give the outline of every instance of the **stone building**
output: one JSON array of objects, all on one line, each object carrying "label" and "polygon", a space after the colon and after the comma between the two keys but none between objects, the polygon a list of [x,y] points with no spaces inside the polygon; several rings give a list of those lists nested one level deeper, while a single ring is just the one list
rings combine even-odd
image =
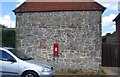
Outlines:
[{"label": "stone building", "polygon": [[[24,2],[24,3],[14,10],[14,11],[16,15],[16,34],[17,32],[16,39],[17,43],[16,44],[16,48],[21,49],[19,50],[24,51],[28,54],[39,60],[47,61],[54,64],[54,63],[62,69],[89,69],[98,70],[101,65],[101,20],[101,16],[105,9],[104,7],[96,2]],[[54,57],[53,53],[54,49],[54,44],[56,44],[57,42],[59,50],[58,57]]]}]

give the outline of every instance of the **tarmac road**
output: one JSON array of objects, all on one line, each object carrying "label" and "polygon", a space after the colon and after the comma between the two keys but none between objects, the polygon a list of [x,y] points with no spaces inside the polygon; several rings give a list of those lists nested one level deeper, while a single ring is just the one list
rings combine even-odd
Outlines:
[{"label": "tarmac road", "polygon": [[120,67],[102,67],[102,69],[103,69],[106,74],[107,72],[107,75],[120,75]]}]

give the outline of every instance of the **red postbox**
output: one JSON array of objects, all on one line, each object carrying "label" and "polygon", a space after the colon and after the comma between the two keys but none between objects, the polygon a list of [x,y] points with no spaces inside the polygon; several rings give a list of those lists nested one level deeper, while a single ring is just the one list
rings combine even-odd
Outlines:
[{"label": "red postbox", "polygon": [[54,45],[54,57],[58,57],[58,50],[59,52],[58,46],[59,46],[56,42]]}]

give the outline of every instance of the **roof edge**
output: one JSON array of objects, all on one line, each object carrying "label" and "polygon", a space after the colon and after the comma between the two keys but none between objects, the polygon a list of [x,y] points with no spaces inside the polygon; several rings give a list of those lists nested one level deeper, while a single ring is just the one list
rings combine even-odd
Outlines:
[{"label": "roof edge", "polygon": [[[96,11],[102,11],[102,14],[105,11],[106,7],[105,7],[99,3],[94,1],[93,3],[95,3],[96,5],[98,5],[99,8],[101,9],[96,10]],[[14,13],[19,13],[19,11],[16,11],[18,10],[27,3],[27,1],[21,4],[20,6],[19,6],[13,10]],[[38,12],[42,12],[42,11],[47,12],[47,11],[66,11],[70,9],[67,9],[65,10],[64,9],[62,10],[61,8],[60,10],[53,10],[52,8],[51,10],[42,10]],[[74,9],[70,11],[81,11],[80,9]],[[84,9],[82,10],[83,11],[83,10],[86,11],[87,10],[87,11],[90,11],[89,9]],[[95,9],[91,9],[91,11],[95,11]],[[21,12],[27,12],[27,11],[21,11]],[[59,3],[59,2],[58,2]],[[69,2],[68,2],[69,3]],[[29,12],[29,11],[28,12]],[[31,12],[31,11],[30,12]]]},{"label": "roof edge", "polygon": [[106,7],[105,7],[99,3],[97,2],[95,2],[96,4],[103,8],[102,13],[105,11]]},{"label": "roof edge", "polygon": [[[48,10],[50,11],[46,10],[48,11],[36,11],[37,12],[57,12],[60,11],[58,12],[67,11],[96,11],[96,10]],[[22,11],[24,12],[14,12],[17,13],[31,13],[36,12],[34,11],[24,11],[26,12]],[[98,10],[97,11],[101,11],[102,10]],[[103,13],[103,12],[102,11],[102,13]]]},{"label": "roof edge", "polygon": [[120,19],[120,13],[119,13],[113,21],[118,21],[116,20]]},{"label": "roof edge", "polygon": [[23,2],[20,6],[17,7],[13,10],[12,10],[15,14],[17,9],[18,9],[26,3],[27,2]]}]

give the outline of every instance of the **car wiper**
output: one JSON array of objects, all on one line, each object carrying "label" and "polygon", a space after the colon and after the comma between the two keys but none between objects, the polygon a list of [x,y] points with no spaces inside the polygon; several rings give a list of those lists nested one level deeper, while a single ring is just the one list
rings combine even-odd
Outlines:
[{"label": "car wiper", "polygon": [[29,57],[31,58],[25,58],[21,60],[33,60],[35,58]]}]

